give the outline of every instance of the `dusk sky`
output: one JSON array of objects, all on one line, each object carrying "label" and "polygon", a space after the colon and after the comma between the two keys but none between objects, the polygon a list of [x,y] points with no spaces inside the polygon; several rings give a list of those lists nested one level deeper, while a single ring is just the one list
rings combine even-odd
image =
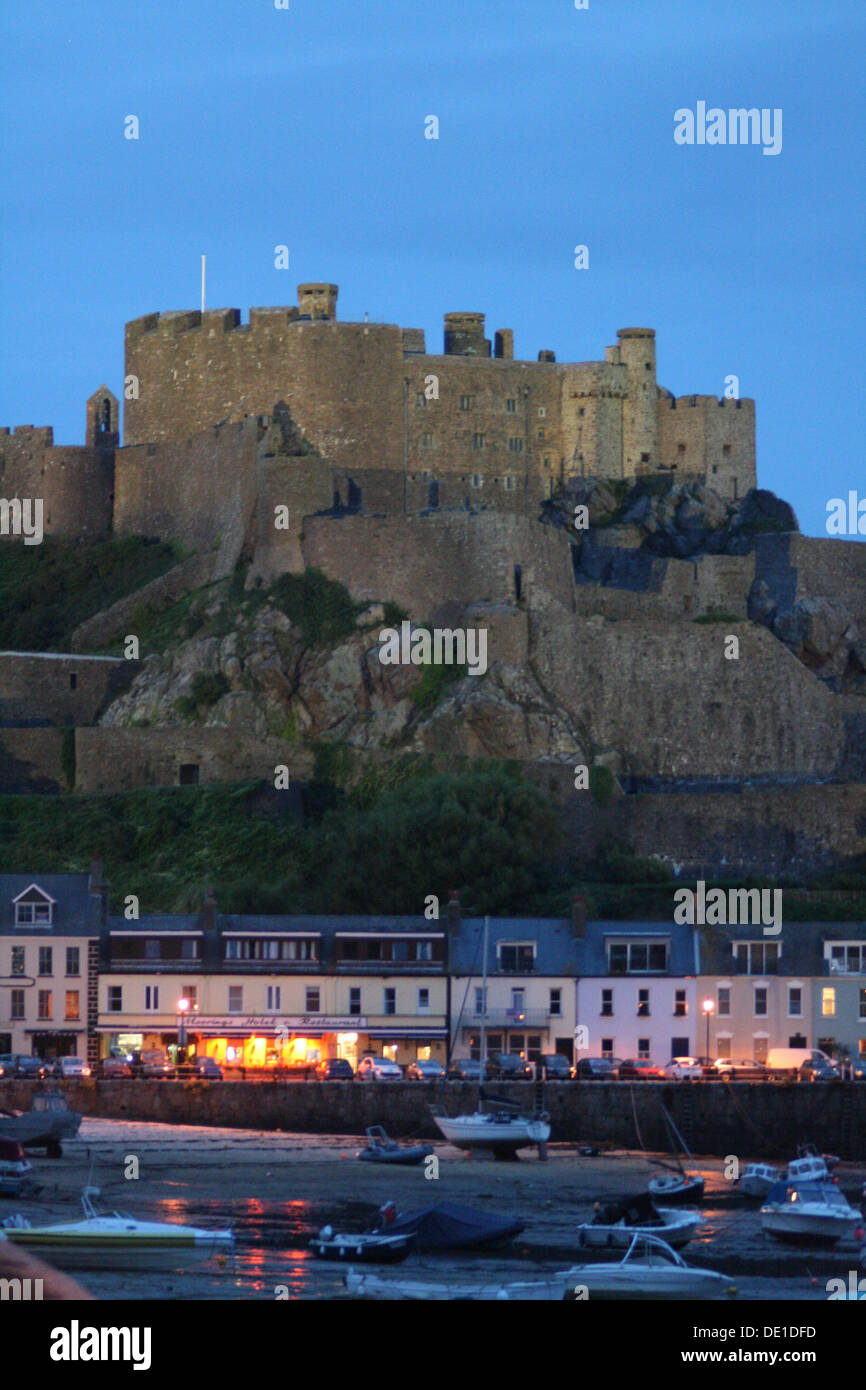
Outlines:
[{"label": "dusk sky", "polygon": [[[290,0],[286,11],[269,0],[76,0],[5,0],[0,21],[3,105],[0,145],[5,210],[0,238],[0,297],[2,305],[0,424],[54,424],[57,443],[83,443],[85,398],[103,381],[122,396],[124,321],[150,311],[200,307],[200,254],[208,256],[208,308],[293,303],[298,281],[329,280],[340,284],[339,318],[385,320],[426,330],[428,351],[441,351],[443,312],[485,311],[488,328],[513,327],[516,357],[534,360],[540,348],[554,349],[559,360],[598,360],[621,326],[655,327],[660,384],[676,393],[722,394],[729,374],[757,404],[759,483],[793,502],[803,532],[824,535],[827,499],[866,489],[863,461],[863,67],[866,9],[861,0],[590,0],[586,11],[569,0]],[[704,100],[708,107],[782,108],[781,153],[766,155],[758,145],[676,145],[674,112]],[[589,246],[589,270],[574,269],[575,245]],[[275,246],[289,246],[290,269],[275,269]],[[140,119],[140,139],[123,138],[127,115]],[[424,139],[428,115],[439,117],[439,140]]]}]

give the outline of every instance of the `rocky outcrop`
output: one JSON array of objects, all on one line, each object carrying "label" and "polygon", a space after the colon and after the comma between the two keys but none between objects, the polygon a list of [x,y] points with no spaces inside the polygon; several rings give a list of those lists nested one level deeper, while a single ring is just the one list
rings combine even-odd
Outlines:
[{"label": "rocky outcrop", "polygon": [[757,579],[750,590],[748,612],[751,619],[768,627],[793,654],[834,690],[848,693],[866,690],[866,643],[850,610],[840,601],[820,596],[804,598],[782,611],[778,610],[769,587],[763,579]]}]

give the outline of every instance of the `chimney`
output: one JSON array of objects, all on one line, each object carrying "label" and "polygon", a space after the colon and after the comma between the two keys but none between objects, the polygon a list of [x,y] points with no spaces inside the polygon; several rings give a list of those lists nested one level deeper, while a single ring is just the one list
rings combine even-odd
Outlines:
[{"label": "chimney", "polygon": [[449,935],[454,936],[459,932],[461,917],[461,906],[459,894],[458,890],[451,890],[451,895],[447,907],[447,915],[448,919]]},{"label": "chimney", "polygon": [[216,933],[217,904],[213,887],[209,884],[206,889],[201,911],[202,927],[206,935],[212,935]]},{"label": "chimney", "polygon": [[550,350],[540,350],[538,353],[538,361],[541,362],[556,363],[556,356],[554,351]]},{"label": "chimney", "polygon": [[572,898],[572,921],[573,935],[578,938],[583,939],[585,934],[586,914],[586,903],[584,897],[579,894],[574,894]]},{"label": "chimney", "polygon": [[91,861],[90,876],[90,885],[91,891],[96,892],[100,890],[103,886],[102,871],[102,862],[98,857],[94,856]]},{"label": "chimney", "polygon": [[495,331],[494,338],[494,355],[496,359],[513,360],[514,356],[514,337],[513,330],[509,329],[501,329]]}]

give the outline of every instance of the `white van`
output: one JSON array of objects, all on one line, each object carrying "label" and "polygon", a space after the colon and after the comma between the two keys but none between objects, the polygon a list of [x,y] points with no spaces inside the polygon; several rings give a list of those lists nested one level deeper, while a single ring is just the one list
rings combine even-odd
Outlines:
[{"label": "white van", "polygon": [[805,1063],[819,1063],[832,1066],[832,1060],[822,1050],[808,1047],[798,1048],[769,1048],[765,1066],[771,1071],[798,1072]]}]

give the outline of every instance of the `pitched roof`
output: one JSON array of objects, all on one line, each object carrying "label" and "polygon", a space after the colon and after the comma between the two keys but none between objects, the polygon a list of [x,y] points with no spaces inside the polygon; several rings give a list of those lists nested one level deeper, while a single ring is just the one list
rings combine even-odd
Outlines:
[{"label": "pitched roof", "polygon": [[[57,873],[35,874],[31,871],[23,874],[0,873],[0,933],[19,937],[99,935],[102,913],[102,900],[100,894],[90,891],[90,873]],[[53,923],[16,927],[14,900],[33,884],[54,900]]]}]

